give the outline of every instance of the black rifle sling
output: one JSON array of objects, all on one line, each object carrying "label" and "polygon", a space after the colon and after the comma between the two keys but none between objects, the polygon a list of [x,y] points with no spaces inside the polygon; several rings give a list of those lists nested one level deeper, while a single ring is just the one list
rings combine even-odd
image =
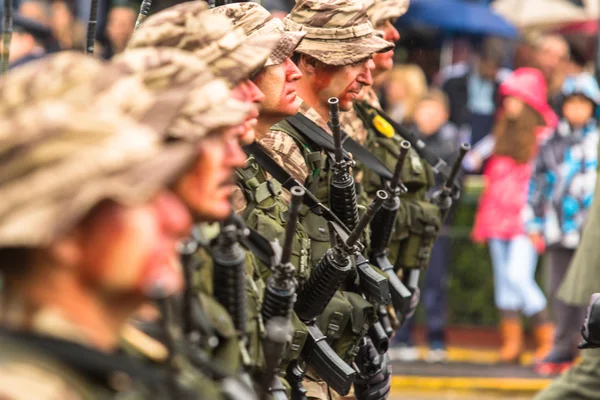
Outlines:
[{"label": "black rifle sling", "polygon": [[294,178],[267,153],[258,142],[254,142],[244,147],[244,151],[248,154],[253,155],[257,163],[269,173],[275,180],[279,181],[282,186],[288,190],[295,186],[299,186],[306,190],[303,199],[303,203],[317,214],[320,215],[330,222],[335,223],[349,235],[350,231],[335,214],[318,200],[313,193],[308,190],[299,182]]},{"label": "black rifle sling", "polygon": [[276,260],[274,260],[275,254],[272,246],[268,239],[254,229],[247,227],[249,230],[249,235],[242,237],[241,242],[245,248],[250,251],[264,264],[270,268]]},{"label": "black rifle sling", "polygon": [[[371,153],[368,149],[361,145],[342,131],[343,136],[342,140],[344,151],[344,156],[348,158],[348,153],[351,153],[353,158],[359,161],[375,172],[382,178],[386,180],[392,180],[393,174],[384,163]],[[333,137],[316,124],[311,120],[299,112],[294,116],[289,117],[286,119],[293,127],[319,147],[331,152],[335,151]]]}]

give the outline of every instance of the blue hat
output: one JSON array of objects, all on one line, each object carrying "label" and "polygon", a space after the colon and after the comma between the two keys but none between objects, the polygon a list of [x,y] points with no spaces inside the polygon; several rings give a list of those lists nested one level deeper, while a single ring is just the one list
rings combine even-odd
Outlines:
[{"label": "blue hat", "polygon": [[592,101],[596,106],[600,106],[600,88],[595,78],[590,73],[580,73],[580,74],[568,76],[565,80],[562,87],[562,92],[565,98],[574,95],[580,95],[585,97]]}]

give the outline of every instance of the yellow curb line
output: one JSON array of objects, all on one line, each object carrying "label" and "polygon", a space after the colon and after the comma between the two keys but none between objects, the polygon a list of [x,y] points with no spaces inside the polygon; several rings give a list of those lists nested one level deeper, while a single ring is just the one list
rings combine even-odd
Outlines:
[{"label": "yellow curb line", "polygon": [[546,388],[553,381],[549,379],[515,378],[488,378],[466,377],[438,377],[416,376],[393,376],[391,383],[392,392],[397,394],[401,391],[409,389],[415,390],[442,390],[475,391],[528,392],[537,392]]}]

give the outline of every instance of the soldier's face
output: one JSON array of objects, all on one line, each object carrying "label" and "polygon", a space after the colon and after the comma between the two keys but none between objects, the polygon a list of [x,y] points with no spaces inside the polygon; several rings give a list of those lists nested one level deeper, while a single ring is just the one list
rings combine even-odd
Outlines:
[{"label": "soldier's face", "polygon": [[296,86],[297,81],[303,76],[297,66],[288,58],[281,64],[268,66],[262,69],[255,77],[253,81],[265,95],[265,99],[261,110],[261,114],[267,115],[280,115],[283,117],[296,114],[300,105],[296,102],[297,97]]},{"label": "soldier's face", "polygon": [[176,183],[176,192],[194,212],[200,221],[217,221],[226,218],[231,212],[230,198],[236,188],[235,169],[243,166],[247,157],[241,148],[238,132],[234,129],[229,129],[224,132],[220,131],[213,132],[201,140],[198,146],[199,157],[193,168]]},{"label": "soldier's face", "polygon": [[315,75],[313,79],[313,87],[317,93],[322,104],[327,104],[328,99],[336,96],[339,100],[339,106],[341,111],[348,111],[352,109],[353,101],[359,98],[363,87],[373,85],[373,79],[370,71],[375,68],[374,61],[370,58],[350,65],[340,66],[331,66],[320,63],[315,71]]},{"label": "soldier's face", "polygon": [[265,95],[254,82],[249,79],[246,79],[238,84],[232,91],[232,97],[238,100],[252,104],[253,106],[248,114],[244,123],[233,129],[238,133],[240,144],[244,145],[252,143],[255,139],[255,129],[259,113],[260,104],[265,100]]},{"label": "soldier's face", "polygon": [[163,294],[171,294],[180,290],[183,282],[175,247],[176,241],[188,233],[191,225],[191,217],[185,206],[173,193],[164,191],[159,194],[152,200],[143,205],[125,206],[109,201],[104,202],[97,206],[78,227],[73,235],[77,250],[77,269],[83,281],[108,293],[133,294],[136,299],[151,295],[159,286]]},{"label": "soldier's face", "polygon": [[[373,55],[373,59],[375,66],[375,73],[380,73],[391,69],[393,65],[394,50],[393,49],[383,53],[377,53]],[[387,20],[382,22],[377,25],[376,29],[382,31],[384,34],[383,38],[389,42],[394,43],[400,39],[400,36],[397,30],[394,26],[392,20]]]}]

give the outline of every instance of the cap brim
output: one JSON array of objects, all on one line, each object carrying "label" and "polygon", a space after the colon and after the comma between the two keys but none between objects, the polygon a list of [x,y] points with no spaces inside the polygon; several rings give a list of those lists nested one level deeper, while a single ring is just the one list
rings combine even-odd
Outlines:
[{"label": "cap brim", "polygon": [[276,65],[282,64],[286,59],[292,56],[294,52],[306,35],[306,31],[284,31],[281,38],[269,58],[265,64],[265,66]]},{"label": "cap brim", "polygon": [[279,33],[273,32],[272,34],[256,37],[248,37],[238,46],[210,63],[209,66],[214,75],[223,78],[233,87],[243,80],[251,77],[251,75],[262,68],[273,51],[281,37]]},{"label": "cap brim", "polygon": [[368,36],[357,38],[350,40],[318,40],[306,38],[300,43],[296,50],[298,52],[309,55],[328,65],[335,65],[340,66],[352,64],[370,57],[374,54],[388,51],[394,48],[393,44],[374,34]]}]

